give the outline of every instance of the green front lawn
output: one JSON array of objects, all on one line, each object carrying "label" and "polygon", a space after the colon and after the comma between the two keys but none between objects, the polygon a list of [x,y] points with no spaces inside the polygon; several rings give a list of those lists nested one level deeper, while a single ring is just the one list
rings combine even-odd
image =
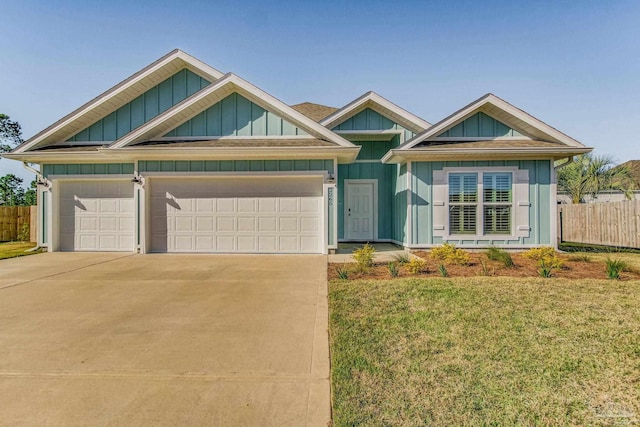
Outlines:
[{"label": "green front lawn", "polygon": [[331,281],[329,292],[334,422],[336,426],[372,425],[634,425],[640,421],[640,281],[570,280],[559,279],[478,277],[474,278]]},{"label": "green front lawn", "polygon": [[6,242],[4,243],[0,243],[0,260],[4,259],[34,254],[41,251],[37,251],[25,253],[25,250],[35,247],[35,243],[25,242]]}]

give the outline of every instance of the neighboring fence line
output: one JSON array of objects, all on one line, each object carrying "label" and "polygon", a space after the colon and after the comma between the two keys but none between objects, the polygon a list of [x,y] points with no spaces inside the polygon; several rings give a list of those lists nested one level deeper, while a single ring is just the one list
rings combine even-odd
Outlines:
[{"label": "neighboring fence line", "polygon": [[559,206],[560,226],[561,241],[634,248],[640,248],[640,199],[605,203],[569,204]]},{"label": "neighboring fence line", "polygon": [[[37,223],[36,206],[0,206],[0,241],[16,241],[20,237],[26,237],[31,241],[36,241]],[[26,228],[28,228],[28,232],[27,236],[21,236]]]}]

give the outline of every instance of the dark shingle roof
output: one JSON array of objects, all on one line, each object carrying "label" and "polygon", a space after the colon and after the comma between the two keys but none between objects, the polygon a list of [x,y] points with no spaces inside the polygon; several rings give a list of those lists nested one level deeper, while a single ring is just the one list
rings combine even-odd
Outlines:
[{"label": "dark shingle roof", "polygon": [[338,110],[338,108],[321,105],[308,102],[298,104],[290,106],[295,110],[304,115],[317,122],[321,120]]}]

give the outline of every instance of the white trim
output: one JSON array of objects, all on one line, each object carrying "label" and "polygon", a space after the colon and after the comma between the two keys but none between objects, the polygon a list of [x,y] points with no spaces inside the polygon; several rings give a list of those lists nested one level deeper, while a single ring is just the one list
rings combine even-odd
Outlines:
[{"label": "white trim", "polygon": [[551,174],[550,189],[550,236],[551,244],[556,250],[558,247],[558,215],[557,192],[557,171],[554,166],[554,162],[550,161]]},{"label": "white trim", "polygon": [[[518,240],[521,238],[517,234],[517,223],[516,218],[517,208],[519,201],[514,197],[516,180],[516,174],[519,168],[511,166],[504,166],[484,167],[481,166],[477,167],[445,167],[441,169],[446,175],[446,182],[447,194],[449,187],[449,175],[453,173],[470,173],[477,174],[477,200],[475,204],[476,208],[476,234],[450,234],[449,223],[450,202],[447,196],[444,201],[444,207],[447,217],[444,226],[444,232],[442,238],[444,241],[449,240]],[[484,229],[484,215],[482,211],[484,204],[483,197],[484,191],[483,175],[486,173],[511,173],[512,198],[511,205],[511,224],[510,226],[511,234],[482,234]]]},{"label": "white trim", "polygon": [[[505,118],[494,117],[491,111],[486,111],[487,106],[491,106],[505,113],[506,115],[514,118],[521,123],[527,125],[541,133],[540,137],[544,140],[550,139],[554,142],[558,142],[570,147],[584,148],[584,145],[512,105],[492,94],[487,94],[471,103],[442,120],[416,136],[398,148],[401,150],[407,150],[428,139],[439,134],[461,122],[475,113],[480,111],[501,122],[505,123]],[[514,127],[508,123],[504,124]],[[524,132],[528,134],[533,132]]]},{"label": "white trim", "polygon": [[416,133],[424,131],[432,125],[430,123],[411,113],[405,110],[379,95],[371,91],[362,95],[356,99],[319,122],[320,124],[328,128],[333,128],[366,108],[370,108],[406,128]]},{"label": "white trim", "polygon": [[114,142],[109,148],[121,148],[133,143],[158,138],[187,121],[232,93],[238,93],[268,111],[272,111],[281,117],[310,134],[334,143],[339,146],[350,147],[355,147],[353,144],[295,110],[286,104],[232,73],[227,73],[224,77],[187,98]]},{"label": "white trim", "polygon": [[381,163],[380,159],[370,159],[368,160],[356,160],[352,163]]},{"label": "white trim", "polygon": [[527,136],[514,136],[510,137],[506,136],[501,136],[497,137],[431,137],[422,142],[450,142],[448,141],[457,142],[464,142],[487,141],[529,141],[533,139]]},{"label": "white trim", "polygon": [[[512,249],[517,250],[522,249],[539,248],[541,244],[512,244],[502,245],[486,244],[482,243],[482,244],[473,245],[463,244],[456,244],[456,247],[464,249],[481,249],[488,248],[494,246],[499,248],[508,249]],[[437,244],[416,244],[407,247],[410,249],[430,249],[436,247],[442,246],[442,242]],[[517,240],[515,239],[473,239],[476,240]],[[447,239],[443,239],[443,243],[447,243]],[[451,240],[461,240],[459,239],[448,239]]]},{"label": "white trim", "polygon": [[84,175],[80,174],[68,175],[48,175],[48,180],[55,181],[62,181],[79,180],[83,181],[94,180],[131,180],[134,175],[128,174],[88,174]]},{"label": "white trim", "polygon": [[155,138],[154,141],[213,141],[222,140],[226,141],[241,140],[285,140],[316,139],[311,135],[289,135],[281,136],[277,135],[255,136],[221,136],[181,136],[163,137]]},{"label": "white trim", "polygon": [[221,178],[225,177],[242,178],[269,177],[308,177],[313,178],[320,177],[324,179],[327,175],[326,170],[316,170],[312,171],[220,171],[204,172],[200,171],[188,172],[140,172],[140,176],[150,178],[203,178],[210,177],[215,178],[217,177]]},{"label": "white trim", "polygon": [[407,162],[406,171],[407,169],[407,215],[406,219],[407,223],[407,229],[406,244],[411,244],[413,240],[413,215],[412,208],[413,196],[412,162]]},{"label": "white trim", "polygon": [[[347,219],[348,215],[348,211],[349,191],[348,193],[349,184],[373,184],[373,238],[369,241],[377,241],[378,237],[378,179],[345,179],[343,183],[344,187],[344,192],[343,199],[344,197],[343,209],[344,237],[347,238],[348,230],[348,224]],[[366,241],[368,240],[349,239],[349,241]]]},{"label": "white trim", "polygon": [[[47,139],[73,123],[82,119],[86,114],[108,102],[124,105],[139,95],[139,91],[129,95],[125,94],[135,85],[141,86],[140,90],[146,86],[143,82],[150,79],[152,75],[157,75],[157,84],[168,77],[166,69],[177,69],[187,68],[191,71],[212,82],[222,77],[223,73],[180,50],[176,49],[116,85],[40,132],[15,149],[14,153],[22,153],[42,143],[53,142]],[[109,114],[98,113],[98,117],[85,118],[86,123],[79,123],[80,128],[86,127]],[[172,76],[175,72],[169,72]],[[75,130],[69,136],[73,136]]]}]

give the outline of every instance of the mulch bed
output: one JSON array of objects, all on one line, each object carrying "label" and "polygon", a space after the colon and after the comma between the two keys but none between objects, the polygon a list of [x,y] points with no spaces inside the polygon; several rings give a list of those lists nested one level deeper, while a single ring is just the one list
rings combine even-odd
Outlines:
[{"label": "mulch bed", "polygon": [[[470,264],[465,266],[445,264],[449,277],[470,277],[485,276],[480,260],[485,262],[488,272],[487,276],[516,277],[520,278],[531,277],[541,277],[538,273],[539,266],[537,261],[526,258],[519,253],[511,253],[515,268],[506,268],[500,262],[489,260],[484,253],[470,253]],[[553,269],[551,278],[577,279],[607,279],[604,261],[594,260],[590,262],[572,260],[573,256],[561,254],[559,256],[564,262],[564,266],[560,269]],[[328,276],[330,280],[339,278],[337,270],[345,265],[349,270],[349,280],[356,279],[388,279],[392,277],[388,269],[387,263],[375,265],[366,272],[358,272],[355,264],[328,264]],[[411,274],[405,265],[398,265],[399,277],[441,277],[437,266],[442,262],[433,260],[427,251],[417,251],[412,253],[425,260],[427,267],[426,271],[418,275]],[[640,271],[631,270],[620,273],[620,280],[640,280]]]}]

